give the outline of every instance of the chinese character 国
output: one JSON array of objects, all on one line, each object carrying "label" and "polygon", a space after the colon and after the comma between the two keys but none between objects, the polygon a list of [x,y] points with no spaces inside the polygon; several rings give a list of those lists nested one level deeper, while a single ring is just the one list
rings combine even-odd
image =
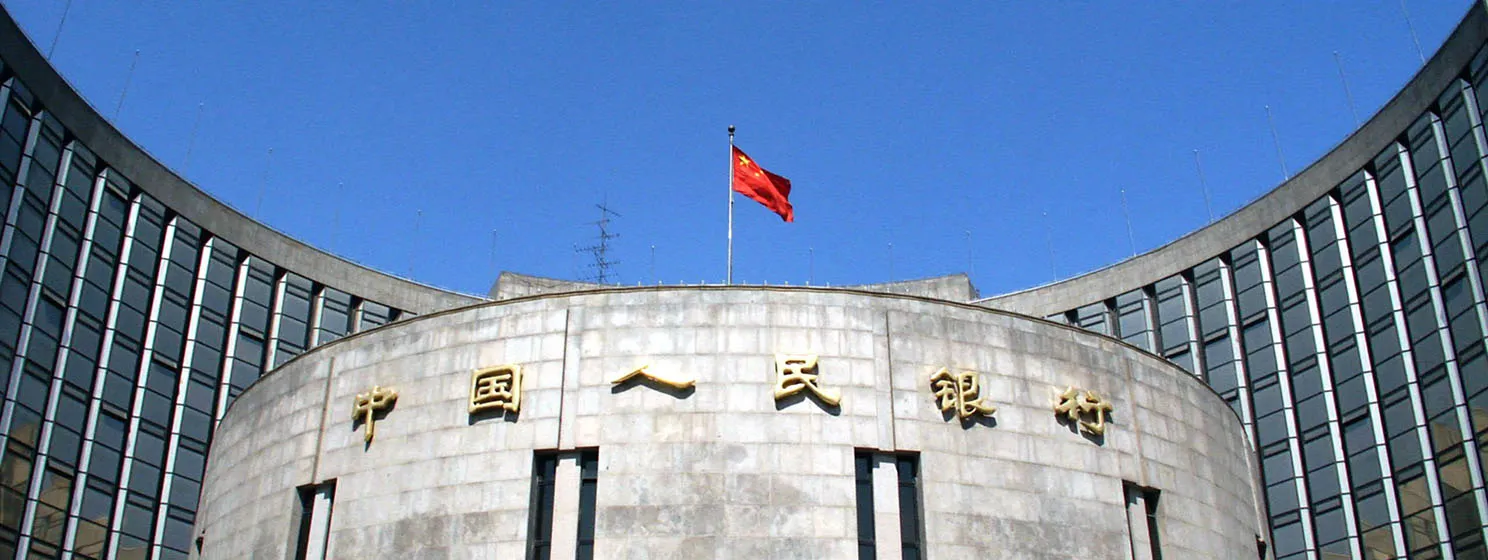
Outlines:
[{"label": "chinese character \u56fd", "polygon": [[472,372],[469,404],[468,409],[470,414],[489,409],[498,409],[516,413],[520,412],[522,383],[522,371],[519,365],[509,364],[500,366],[478,369]]}]

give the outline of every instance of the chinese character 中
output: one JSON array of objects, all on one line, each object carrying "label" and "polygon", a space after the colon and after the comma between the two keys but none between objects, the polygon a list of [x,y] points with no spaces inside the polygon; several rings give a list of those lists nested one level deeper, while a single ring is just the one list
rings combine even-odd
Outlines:
[{"label": "chinese character \u4e2d", "polygon": [[360,420],[365,426],[364,441],[369,444],[375,436],[375,412],[389,409],[397,398],[397,391],[391,388],[383,388],[375,385],[369,392],[356,395],[352,414],[354,423]]},{"label": "chinese character \u4e2d", "polygon": [[514,413],[519,413],[521,401],[522,374],[520,365],[510,364],[500,366],[478,369],[472,373],[469,405],[468,409],[470,414],[489,409],[501,409]]},{"label": "chinese character \u4e2d", "polygon": [[965,371],[958,374],[951,374],[947,368],[942,368],[930,377],[931,387],[942,411],[955,410],[958,417],[968,419],[977,414],[989,416],[996,411],[996,407],[986,403],[984,398],[979,395],[980,389],[979,377],[975,372]]},{"label": "chinese character \u4e2d", "polygon": [[[1079,427],[1096,436],[1100,436],[1104,434],[1106,414],[1113,411],[1113,405],[1094,391],[1080,390],[1069,386],[1059,397],[1053,408],[1055,414],[1065,416],[1069,421],[1078,423]],[[1092,416],[1096,419],[1092,422],[1085,419]]]},{"label": "chinese character \u4e2d", "polygon": [[819,386],[817,368],[819,358],[815,355],[788,355],[776,354],[775,359],[777,378],[773,396],[777,401],[805,390],[817,397],[823,403],[834,407],[839,405],[842,396],[836,391],[826,391]]}]

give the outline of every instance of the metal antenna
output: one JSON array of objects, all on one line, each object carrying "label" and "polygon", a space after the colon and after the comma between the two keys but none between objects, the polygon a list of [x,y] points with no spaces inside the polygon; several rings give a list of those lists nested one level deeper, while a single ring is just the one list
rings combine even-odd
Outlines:
[{"label": "metal antenna", "polygon": [[181,172],[184,175],[189,167],[199,126],[203,111],[204,103],[199,103],[198,109],[189,138],[186,152]]},{"label": "metal antenna", "polygon": [[47,51],[46,58],[48,61],[53,53],[57,44],[71,6],[73,0],[67,0],[52,41]]},{"label": "metal antenna", "polygon": [[1409,12],[1407,8],[1405,0],[1400,0],[1400,5],[1414,45],[1420,59],[1423,64],[1426,60],[1415,29],[1411,20]]},{"label": "metal antenna", "polygon": [[1125,219],[1126,227],[1133,257],[1134,257],[1137,253],[1131,221],[1124,188],[1120,189],[1122,211]]},{"label": "metal antenna", "polygon": [[1264,107],[1267,114],[1268,122],[1277,154],[1284,180],[1289,180],[1289,175],[1279,139],[1276,129],[1271,109],[1268,104]]},{"label": "metal antenna", "polygon": [[655,265],[655,245],[650,245],[650,275],[652,284],[657,284],[656,280]]},{"label": "metal antenna", "polygon": [[808,257],[809,261],[808,270],[808,277],[807,286],[812,285],[814,281],[814,247],[808,247]]},{"label": "metal antenna", "polygon": [[134,54],[121,94],[114,113],[114,118],[116,121],[122,109],[129,88],[132,81],[132,76],[135,71],[140,54],[140,50],[136,49]]},{"label": "metal antenna", "polygon": [[1052,240],[1052,228],[1048,218],[1047,210],[1042,212],[1045,224],[1047,248],[1049,253],[1051,270],[1056,281],[1059,277]]},{"label": "metal antenna", "polygon": [[261,184],[256,203],[254,208],[253,217],[261,221],[261,209],[269,181],[270,165],[272,160],[273,148],[268,148],[262,178]]},{"label": "metal antenna", "polygon": [[1200,153],[1198,149],[1194,149],[1193,152],[1199,180],[1204,199],[1206,210],[1208,216],[1209,222],[1213,222],[1215,218],[1212,208],[1209,190],[1207,186],[1207,182],[1203,170],[1200,158]]},{"label": "metal antenna", "polygon": [[[330,248],[332,252],[336,252],[339,233],[339,226],[340,220],[341,204],[333,204],[333,219]],[[338,181],[336,197],[336,201],[345,200],[342,194],[344,190],[344,183]]]},{"label": "metal antenna", "polygon": [[893,282],[895,278],[894,271],[893,243],[888,243],[888,257],[889,279],[890,282]]},{"label": "metal antenna", "polygon": [[590,273],[585,280],[600,284],[608,284],[619,279],[611,271],[615,265],[620,264],[619,261],[612,261],[607,258],[610,247],[610,240],[617,238],[618,234],[610,233],[609,228],[610,217],[620,217],[619,214],[609,209],[607,201],[595,206],[600,210],[600,219],[594,222],[598,229],[597,240],[595,244],[577,250],[591,254],[594,261],[589,265]]},{"label": "metal antenna", "polygon": [[415,266],[415,259],[417,252],[417,248],[422,215],[422,209],[416,210],[416,216],[413,227],[413,233],[409,249],[409,259],[408,276],[410,279],[414,276]]},{"label": "metal antenna", "polygon": [[1350,110],[1356,124],[1356,128],[1362,124],[1356,109],[1355,103],[1345,75],[1340,55],[1338,51],[1333,51],[1333,55]]},{"label": "metal antenna", "polygon": [[972,235],[971,230],[965,230],[965,235],[967,247],[967,274],[969,278],[974,275],[975,270],[973,250]]}]

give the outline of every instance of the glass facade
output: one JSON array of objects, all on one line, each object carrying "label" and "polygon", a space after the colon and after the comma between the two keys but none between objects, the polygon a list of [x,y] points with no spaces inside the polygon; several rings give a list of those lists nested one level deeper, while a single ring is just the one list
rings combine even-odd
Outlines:
[{"label": "glass facade", "polygon": [[169,208],[78,141],[31,93],[5,63],[0,72],[0,316],[0,558],[185,558],[194,537],[191,532],[213,428],[233,399],[264,372],[317,345],[409,315],[405,312],[316,282],[234,245]]},{"label": "glass facade", "polygon": [[1488,307],[1482,261],[1488,254],[1488,140],[1483,123],[1488,114],[1488,49],[1482,50],[1455,78],[1426,111],[1347,179],[1287,219],[1199,265],[1105,301],[1084,304],[1048,318],[1112,336],[1166,357],[1208,382],[1241,417],[1258,452],[1271,521],[1271,549],[1278,559],[1488,558],[1488,499],[1484,485],[1488,446]]}]

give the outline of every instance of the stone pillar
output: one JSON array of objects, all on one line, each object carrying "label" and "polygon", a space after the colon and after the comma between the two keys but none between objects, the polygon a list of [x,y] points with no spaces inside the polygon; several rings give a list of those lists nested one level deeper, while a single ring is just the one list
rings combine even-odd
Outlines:
[{"label": "stone pillar", "polygon": [[1124,487],[1126,512],[1132,560],[1154,560],[1152,552],[1146,507],[1146,497],[1141,488],[1128,483]]},{"label": "stone pillar", "polygon": [[873,481],[874,495],[875,541],[878,560],[902,560],[901,541],[901,529],[899,501],[897,465],[894,456],[890,454],[874,454]]},{"label": "stone pillar", "polygon": [[552,524],[552,535],[550,560],[574,560],[578,537],[577,533],[579,514],[579,497],[581,481],[579,458],[576,453],[565,453],[560,456],[556,467]]}]

